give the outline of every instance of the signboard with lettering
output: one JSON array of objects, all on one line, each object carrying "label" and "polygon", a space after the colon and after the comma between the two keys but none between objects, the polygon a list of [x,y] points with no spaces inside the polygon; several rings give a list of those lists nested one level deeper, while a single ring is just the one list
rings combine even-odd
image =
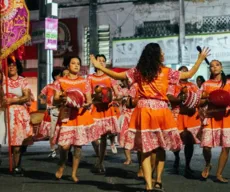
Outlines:
[{"label": "signboard with lettering", "polygon": [[[134,38],[130,39],[113,40],[113,67],[128,67],[135,66],[138,62],[140,56],[144,47],[149,43],[153,42],[158,43],[165,54],[165,64],[179,64],[178,43],[178,39],[177,35],[172,37],[155,38],[141,39]],[[202,35],[186,36],[185,48],[186,54],[186,64],[193,64],[196,60],[198,56],[198,52],[195,46],[208,47],[211,49],[211,55],[208,60],[217,59],[224,61],[230,61],[230,33],[222,33],[220,34],[210,34]]]},{"label": "signboard with lettering", "polygon": [[52,50],[57,50],[58,31],[58,19],[48,18],[46,18],[45,21],[45,49]]},{"label": "signboard with lettering", "polygon": [[[78,38],[77,40],[78,35],[77,18],[70,18],[68,19],[60,19],[58,20],[58,24],[57,49],[53,53],[54,58],[61,58],[64,56],[71,56],[78,55]],[[36,44],[34,44],[32,39],[32,42],[28,42],[25,46],[25,60],[33,60],[38,58]],[[32,34],[34,23],[37,23],[37,21],[31,21],[31,28],[30,34]],[[44,44],[45,36],[45,23],[43,26],[43,42]]]}]

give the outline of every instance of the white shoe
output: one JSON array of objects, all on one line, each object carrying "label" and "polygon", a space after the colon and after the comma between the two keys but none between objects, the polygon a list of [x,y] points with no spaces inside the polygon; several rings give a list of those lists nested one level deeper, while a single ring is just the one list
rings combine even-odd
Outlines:
[{"label": "white shoe", "polygon": [[112,153],[117,154],[117,149],[114,143],[113,145],[109,146],[111,147]]},{"label": "white shoe", "polygon": [[55,158],[57,155],[55,150],[54,151],[50,151],[52,152],[47,156],[50,158]]}]

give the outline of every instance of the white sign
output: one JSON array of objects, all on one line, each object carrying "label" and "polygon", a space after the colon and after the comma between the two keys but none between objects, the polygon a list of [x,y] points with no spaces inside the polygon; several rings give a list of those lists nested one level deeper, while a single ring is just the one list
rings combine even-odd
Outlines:
[{"label": "white sign", "polygon": [[[120,67],[135,66],[138,62],[140,56],[144,47],[149,43],[153,42],[158,43],[165,54],[165,64],[179,64],[178,43],[178,37],[176,36],[174,37],[153,38],[145,39],[136,39],[114,40],[113,43],[113,67]],[[211,56],[207,58],[211,61],[213,59],[217,59],[221,61],[230,61],[230,33],[224,33],[220,34],[212,34],[202,35],[188,36],[186,37],[185,48],[186,54],[187,56],[185,64],[193,64],[196,60],[198,56],[198,52],[196,48],[198,45],[202,47],[209,47],[211,50]]]}]

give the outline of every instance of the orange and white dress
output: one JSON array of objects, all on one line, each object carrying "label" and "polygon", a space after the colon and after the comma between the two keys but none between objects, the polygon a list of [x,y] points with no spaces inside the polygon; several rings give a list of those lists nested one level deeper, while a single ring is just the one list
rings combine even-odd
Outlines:
[{"label": "orange and white dress", "polygon": [[[83,108],[68,108],[69,116],[68,115],[68,120],[67,122],[63,122],[60,114],[59,117],[58,122],[56,127],[54,136],[53,141],[53,143],[56,143],[62,146],[69,145],[81,146],[93,141],[99,138],[100,136],[96,128],[95,123],[91,114],[90,115],[90,111]],[[76,79],[70,79],[67,77],[63,77],[59,79],[54,83],[56,91],[64,92],[75,89],[83,93],[84,94],[88,93],[90,90],[89,86],[87,83],[86,79],[79,77]]]},{"label": "orange and white dress", "polygon": [[[177,122],[178,130],[181,132],[185,131],[183,130],[188,130],[192,135],[195,142],[196,143],[200,143],[200,141],[197,137],[197,135],[200,130],[201,126],[201,122],[199,116],[198,109],[190,109],[183,106],[177,105],[172,104],[172,110],[174,117]],[[179,82],[178,84],[174,85],[170,85],[168,89],[168,94],[170,94],[176,97],[180,94],[181,90],[183,87],[187,87],[188,90],[196,93],[199,89],[194,83],[190,82]]]},{"label": "orange and white dress", "polygon": [[[229,112],[230,107],[227,107],[226,111],[224,114],[221,112],[216,112],[216,114],[212,117],[210,117],[206,118],[206,122],[204,126],[202,131],[201,144],[202,147],[215,147],[219,146],[224,147],[230,147],[230,116]],[[228,92],[230,92],[230,81],[228,80],[224,88],[220,88],[222,83],[220,81],[212,80],[211,79],[203,83],[201,89],[208,93],[210,93],[215,90],[222,89]]]},{"label": "orange and white dress", "polygon": [[[119,119],[120,128],[121,130],[119,134],[119,142],[120,146],[124,147],[127,134],[127,132],[129,127],[129,123],[131,118],[132,112],[135,110],[133,109],[129,109],[124,105],[122,106],[121,115]],[[130,86],[130,89],[126,88],[123,88],[119,89],[119,94],[124,97],[128,96],[132,96],[130,97],[135,98],[137,93],[138,85],[135,83]]]},{"label": "orange and white dress", "polygon": [[169,84],[176,84],[179,82],[180,72],[166,67],[162,67],[160,72],[157,78],[156,78],[150,83],[145,82],[135,67],[127,71],[126,74],[130,82],[132,83],[136,82],[138,85],[138,92],[137,92],[139,99],[137,105],[132,114],[127,135],[127,139],[124,147],[129,150],[134,149],[145,153],[153,150],[157,148],[161,147],[165,149],[172,150],[176,151],[182,148],[182,143],[176,122],[171,111],[168,106],[167,92]]},{"label": "orange and white dress", "polygon": [[[47,110],[46,109],[45,114],[39,130],[39,133],[46,137],[46,136],[53,137],[54,131],[56,125],[56,121],[52,122],[51,117],[51,110],[55,108],[57,110],[58,110],[57,108],[53,106],[53,99],[55,91],[55,87],[54,83],[51,83],[44,87],[41,91],[42,94],[46,96],[46,100]],[[58,116],[58,111],[57,114]]]},{"label": "orange and white dress", "polygon": [[[14,146],[20,146],[22,145],[24,140],[27,138],[32,136],[33,132],[32,128],[30,124],[30,117],[28,109],[29,102],[21,105],[17,104],[14,104],[10,105],[9,109],[10,117],[10,129],[11,145]],[[10,98],[20,97],[23,96],[23,90],[26,89],[30,89],[28,81],[26,78],[19,76],[17,80],[13,80],[9,78],[8,79],[8,88],[9,94],[7,97]],[[6,143],[8,134],[7,127],[7,123],[6,114],[2,112],[1,115],[3,115],[4,123],[2,122],[0,123],[6,125],[0,127],[0,144]],[[5,77],[4,76],[3,85],[4,97],[6,97],[6,85]]]},{"label": "orange and white dress", "polygon": [[[113,101],[113,104],[112,104],[114,108],[116,113],[117,119],[119,119],[121,115],[121,106],[119,102],[117,101]],[[112,84],[112,86],[116,86],[116,87],[119,92],[120,88],[119,90],[120,84],[119,86],[119,81],[112,79],[111,78]],[[113,99],[117,98],[116,97],[116,95],[114,91],[112,92],[113,94]]]},{"label": "orange and white dress", "polygon": [[[109,133],[115,134],[113,133],[119,133],[120,131],[117,118],[119,114],[119,110],[118,107],[115,107],[111,104],[94,104],[92,108],[91,113],[95,121],[96,121],[98,133],[99,131],[101,136],[102,135]],[[97,74],[93,74],[88,76],[87,80],[90,86],[91,95],[92,94],[94,94],[94,90],[96,86],[107,87],[111,88],[117,83],[114,81],[108,76],[104,74],[100,76],[95,75]]]}]

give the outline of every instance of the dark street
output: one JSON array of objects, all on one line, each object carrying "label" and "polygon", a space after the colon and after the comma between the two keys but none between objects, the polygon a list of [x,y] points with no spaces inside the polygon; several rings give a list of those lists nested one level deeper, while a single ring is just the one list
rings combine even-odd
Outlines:
[{"label": "dark street", "polygon": [[[75,184],[71,181],[71,167],[67,165],[63,178],[59,181],[55,179],[54,175],[57,165],[58,159],[48,159],[49,147],[46,142],[40,142],[28,148],[27,152],[23,158],[23,167],[25,170],[25,177],[14,177],[8,173],[8,159],[6,151],[7,147],[3,148],[3,162],[0,168],[0,189],[9,192],[58,192],[69,191],[96,192],[109,191],[113,192],[124,191],[144,191],[144,180],[137,180],[136,173],[138,166],[135,152],[132,155],[133,159],[133,163],[127,166],[123,165],[124,157],[122,149],[118,148],[118,154],[112,154],[109,145],[107,149],[107,155],[105,160],[105,164],[107,171],[105,176],[92,174],[91,169],[95,161],[94,153],[91,145],[83,147],[83,155],[78,174],[80,181],[79,183]],[[213,166],[210,177],[207,181],[200,181],[200,174],[204,163],[201,149],[197,145],[192,162],[192,166],[198,179],[188,179],[183,176],[183,168],[184,162],[183,153],[181,153],[181,166],[179,175],[173,173],[172,167],[174,158],[172,152],[167,152],[167,157],[166,168],[164,172],[163,183],[166,192],[201,192],[205,191],[214,192],[228,192],[230,188],[229,184],[221,184],[215,183],[215,174],[219,151],[221,150],[217,148],[213,150],[213,158],[212,162]],[[227,165],[224,175],[225,177],[230,178],[230,167]]]}]

